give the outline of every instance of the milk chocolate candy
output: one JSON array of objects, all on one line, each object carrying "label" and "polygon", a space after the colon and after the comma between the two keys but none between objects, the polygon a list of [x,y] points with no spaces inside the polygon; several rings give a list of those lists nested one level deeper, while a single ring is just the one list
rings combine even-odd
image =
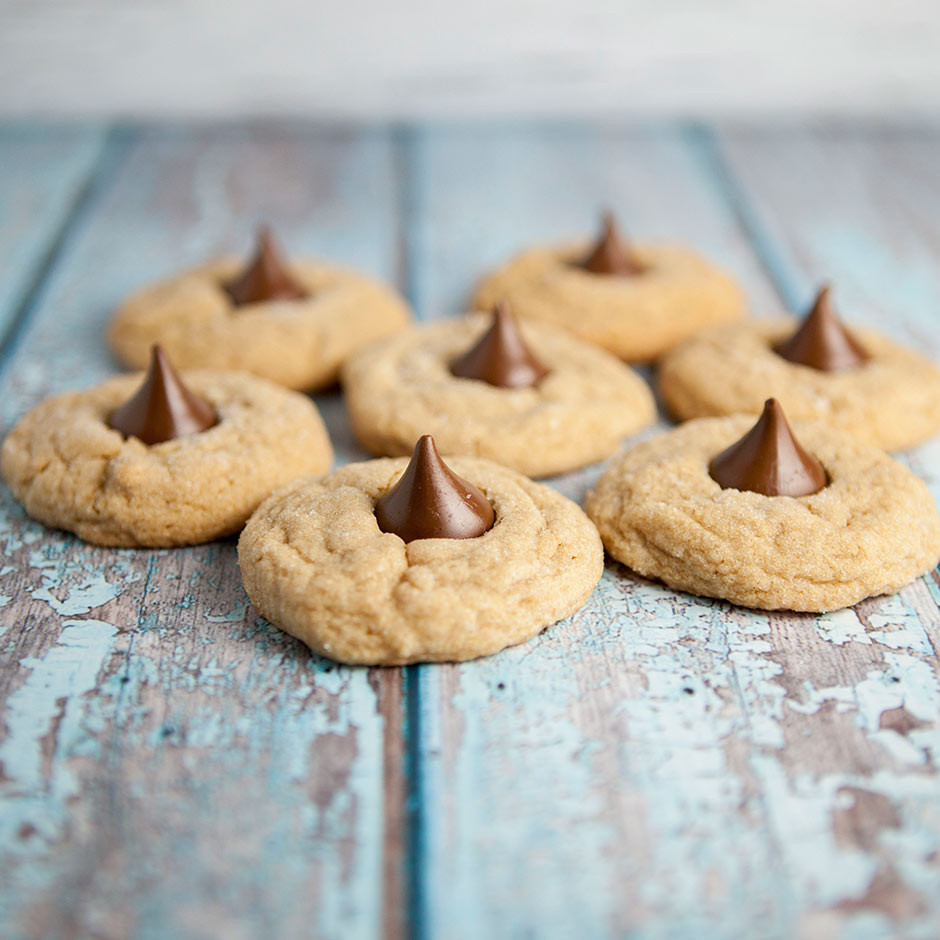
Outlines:
[{"label": "milk chocolate candy", "polygon": [[635,258],[628,245],[623,242],[619,235],[613,213],[608,211],[604,215],[602,221],[602,234],[587,257],[580,262],[580,267],[594,274],[612,276],[634,276],[642,273],[645,267]]},{"label": "milk chocolate candy", "polygon": [[151,362],[143,382],[134,396],[112,413],[108,425],[128,437],[137,437],[146,444],[150,445],[201,432],[217,424],[217,416],[211,404],[187,388],[159,345],[153,345],[151,352]]},{"label": "milk chocolate candy", "polygon": [[476,344],[452,364],[451,371],[455,376],[483,381],[491,385],[504,388],[518,388],[535,386],[550,372],[535,356],[527,346],[506,304],[501,302],[495,307],[492,325]]},{"label": "milk chocolate candy", "polygon": [[409,464],[397,482],[375,503],[375,514],[380,530],[398,535],[405,542],[433,538],[465,539],[481,536],[493,526],[495,518],[493,507],[481,491],[455,474],[441,459],[430,435],[425,435],[418,440]]},{"label": "milk chocolate candy", "polygon": [[801,325],[791,337],[778,345],[775,350],[778,354],[789,361],[823,371],[843,371],[857,368],[869,359],[869,355],[840,321],[833,310],[829,286],[824,286],[818,294],[813,306]]},{"label": "milk chocolate candy", "polygon": [[236,307],[276,300],[291,300],[304,298],[308,293],[296,280],[290,272],[278,249],[273,235],[269,227],[263,227],[259,230],[256,254],[240,275],[222,285]]},{"label": "milk chocolate candy", "polygon": [[828,484],[828,477],[820,462],[803,448],[793,434],[780,404],[774,399],[768,399],[765,403],[762,415],[752,429],[739,440],[715,457],[708,466],[712,478],[724,488],[752,491],[768,496],[786,496],[795,497],[811,495],[823,489]]}]

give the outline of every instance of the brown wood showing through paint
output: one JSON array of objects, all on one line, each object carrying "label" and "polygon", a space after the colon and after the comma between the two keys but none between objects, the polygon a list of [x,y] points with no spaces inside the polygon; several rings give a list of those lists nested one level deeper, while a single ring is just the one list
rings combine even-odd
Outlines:
[{"label": "brown wood showing through paint", "polygon": [[[670,591],[611,563],[586,608],[530,643],[474,663],[401,669],[350,669],[322,660],[254,614],[241,587],[232,540],[180,551],[114,551],[90,546],[29,521],[4,488],[0,503],[0,913],[11,937],[279,937],[770,937],[935,936],[940,928],[940,579],[934,574],[899,593],[829,615],[764,614]],[[75,155],[43,156],[42,225],[23,212],[0,224],[0,245],[19,243],[5,223],[25,233],[35,282],[0,298],[0,325],[12,309],[23,314],[12,353],[0,366],[0,416],[4,429],[47,393],[94,383],[116,370],[100,340],[109,312],[127,290],[222,250],[243,254],[258,221],[271,221],[289,249],[360,266],[407,288],[422,318],[457,313],[480,273],[529,242],[589,234],[598,208],[611,204],[635,236],[690,242],[736,273],[758,314],[802,307],[822,280],[831,280],[844,318],[888,331],[940,359],[935,303],[940,294],[940,136],[930,132],[814,128],[701,130],[593,125],[346,129],[299,124],[145,129],[107,139],[78,134]],[[317,397],[341,461],[360,458],[338,392]],[[940,497],[940,444],[935,441],[901,456]],[[579,501],[601,470],[596,467],[549,482]],[[0,197],[8,138],[0,128]]]},{"label": "brown wood showing through paint", "polygon": [[[256,616],[241,589],[233,540],[174,552],[100,550],[30,522],[3,489],[4,549],[0,727],[0,795],[4,804],[2,908],[9,936],[133,936],[161,931],[174,936],[336,936],[340,923],[357,935],[404,936],[404,804],[401,670],[347,670],[321,659]],[[143,131],[107,155],[112,168],[63,246],[1,383],[4,427],[49,392],[91,384],[117,371],[101,341],[107,313],[127,290],[217,252],[241,250],[260,219],[275,220],[292,249],[370,267],[377,275],[394,278],[400,253],[392,139],[383,132],[289,128]],[[335,394],[322,400],[341,459],[353,457],[337,400]]]}]

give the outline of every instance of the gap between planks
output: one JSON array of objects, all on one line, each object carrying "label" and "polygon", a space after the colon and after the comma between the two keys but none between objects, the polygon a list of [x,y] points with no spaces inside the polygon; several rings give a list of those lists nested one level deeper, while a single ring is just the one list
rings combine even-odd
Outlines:
[{"label": "gap between planks", "polygon": [[[390,940],[421,934],[410,922],[410,912],[421,905],[412,905],[414,866],[410,865],[409,824],[414,796],[406,776],[410,768],[406,715],[407,711],[405,669],[369,669],[368,681],[375,693],[378,711],[383,720],[383,830],[381,868],[382,907],[380,921],[382,935]],[[141,126],[114,124],[106,130],[99,150],[40,252],[35,273],[29,279],[0,342],[0,376],[11,365],[39,309],[64,257],[108,194],[124,164],[146,129]],[[400,287],[407,292],[412,256],[408,249],[410,206],[408,183],[413,173],[408,161],[410,131],[403,128],[393,131],[394,178],[399,251],[398,279]],[[120,670],[125,677],[129,673],[137,630],[132,631]],[[146,604],[149,583],[156,564],[156,554],[150,560],[142,588],[140,607]],[[118,694],[119,701],[125,694],[123,684]]]},{"label": "gap between planks", "polygon": [[[384,929],[386,937],[414,936],[422,940],[427,934],[427,904],[424,865],[426,845],[420,679],[423,671],[434,667],[411,666],[401,670],[378,670],[370,675],[385,719],[384,746],[386,762],[384,887],[385,895]],[[6,369],[62,255],[90,217],[137,136],[135,129],[118,126],[110,128],[99,156],[44,253],[36,273],[0,343],[0,373]],[[800,281],[760,218],[759,212],[733,171],[712,128],[701,125],[687,125],[681,129],[686,144],[703,167],[708,180],[734,216],[780,299],[790,308],[799,309],[805,299],[800,294]],[[401,125],[392,130],[398,200],[400,287],[415,302],[416,217],[420,208],[417,204],[415,127]],[[404,774],[388,776],[389,767],[397,762]],[[404,841],[404,854],[396,851]]]},{"label": "gap between planks", "polygon": [[116,124],[107,129],[99,152],[84,180],[78,189],[39,259],[35,273],[25,289],[22,298],[16,306],[0,341],[0,379],[12,360],[27,326],[42,299],[45,288],[60,259],[73,239],[79,234],[85,221],[90,218],[120,166],[126,158],[138,134],[131,126]]},{"label": "gap between planks", "polygon": [[767,230],[743,185],[736,177],[730,164],[723,152],[715,131],[706,125],[699,123],[690,123],[682,127],[682,136],[702,168],[704,176],[732,214],[768,281],[787,310],[798,311],[806,306],[807,301],[796,286],[798,280],[772,236]]}]

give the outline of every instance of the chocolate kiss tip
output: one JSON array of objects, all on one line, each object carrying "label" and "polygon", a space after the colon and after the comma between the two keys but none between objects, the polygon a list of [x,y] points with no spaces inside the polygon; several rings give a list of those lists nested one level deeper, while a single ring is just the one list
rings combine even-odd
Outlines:
[{"label": "chocolate kiss tip", "polygon": [[491,325],[477,343],[455,361],[451,367],[452,374],[459,377],[483,381],[493,386],[505,388],[519,388],[536,386],[550,371],[539,361],[526,344],[507,305],[501,302],[495,308]]},{"label": "chocolate kiss tip", "polygon": [[818,492],[828,484],[828,477],[821,463],[804,449],[795,438],[780,404],[773,398],[765,402],[762,415],[752,429],[739,440],[715,457],[708,466],[712,478],[724,488],[753,491],[768,496],[807,496]]},{"label": "chocolate kiss tip", "polygon": [[860,366],[871,357],[839,320],[832,306],[830,289],[828,285],[820,290],[810,311],[800,326],[792,336],[775,347],[775,351],[782,357],[792,362],[828,372],[849,370]]},{"label": "chocolate kiss tip", "polygon": [[290,273],[269,227],[263,226],[258,230],[256,253],[243,272],[222,285],[235,305],[240,306],[267,301],[300,299],[307,296],[307,292]]},{"label": "chocolate kiss tip", "polygon": [[632,276],[641,274],[644,268],[621,239],[618,233],[615,217],[612,212],[608,211],[602,216],[603,232],[586,258],[580,262],[580,267],[593,273],[603,275]]},{"label": "chocolate kiss tip", "polygon": [[379,528],[384,532],[396,534],[406,543],[420,539],[437,538],[465,539],[481,536],[493,526],[495,515],[492,506],[481,491],[455,474],[442,460],[430,435],[425,435],[418,440],[410,462],[398,481],[376,502],[375,513]]},{"label": "chocolate kiss tip", "polygon": [[203,431],[217,424],[217,416],[212,406],[187,388],[159,345],[153,345],[151,353],[151,361],[143,383],[131,399],[115,410],[109,418],[109,426],[127,437],[136,437],[146,444],[151,445]]}]

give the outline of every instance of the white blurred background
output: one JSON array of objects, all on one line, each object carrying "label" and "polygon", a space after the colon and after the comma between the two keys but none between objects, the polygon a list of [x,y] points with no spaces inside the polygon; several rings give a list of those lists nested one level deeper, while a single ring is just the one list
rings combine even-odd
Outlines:
[{"label": "white blurred background", "polygon": [[900,120],[940,115],[940,0],[474,0],[457,4],[437,0],[0,0],[0,115],[255,116],[282,115],[364,117],[620,114],[631,116],[869,116]]}]

